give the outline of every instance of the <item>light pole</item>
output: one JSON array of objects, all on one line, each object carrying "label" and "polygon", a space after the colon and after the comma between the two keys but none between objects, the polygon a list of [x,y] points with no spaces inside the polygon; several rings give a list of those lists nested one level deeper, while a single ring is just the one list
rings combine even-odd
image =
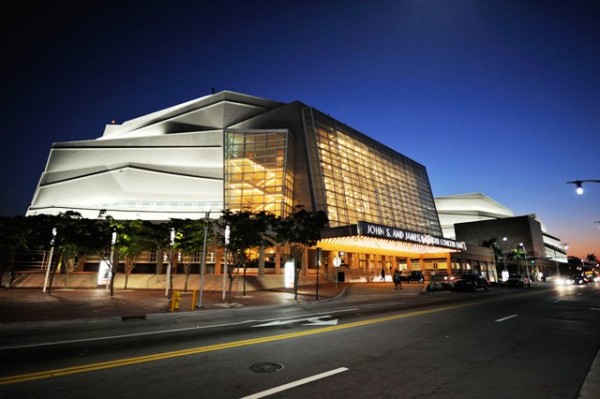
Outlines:
[{"label": "light pole", "polygon": [[[504,271],[507,271],[506,261],[506,257],[504,255],[503,257],[503,261]],[[508,238],[507,237],[503,237],[503,239],[502,239],[505,244]]]},{"label": "light pole", "polygon": [[112,231],[111,242],[111,249],[109,262],[110,264],[110,268],[108,278],[107,276],[106,292],[108,292],[111,286],[112,281],[112,277],[115,269],[114,260],[114,248],[116,243],[117,235],[116,231]]},{"label": "light pole", "polygon": [[[506,281],[508,279],[509,275],[507,268],[506,259],[508,253],[502,252],[503,262],[503,267],[504,269],[502,273],[502,281]],[[507,237],[503,237],[502,240],[505,244],[506,243],[508,239]]]},{"label": "light pole", "polygon": [[600,183],[600,180],[577,180],[573,181],[568,181],[567,184],[575,184],[576,186],[576,192],[578,195],[582,195],[584,193],[583,186],[582,188],[583,183]]},{"label": "light pole", "polygon": [[227,253],[227,246],[229,245],[230,241],[230,226],[226,224],[225,229],[225,236],[224,257],[223,279],[222,294],[222,300],[225,300],[226,296],[226,290],[227,274],[228,270]]},{"label": "light pole", "polygon": [[525,265],[527,276],[529,280],[530,281],[531,281],[530,276],[529,269],[527,261],[527,252],[523,243],[520,243],[519,246],[521,246],[523,248],[524,254]]},{"label": "light pole", "polygon": [[57,233],[57,229],[53,227],[52,232],[52,238],[50,242],[51,247],[47,267],[44,284],[43,288],[43,292],[46,292],[49,276],[54,250],[55,240]]},{"label": "light pole", "polygon": [[[556,255],[556,248],[554,247],[553,246],[555,264],[556,266],[558,279],[559,279],[560,281],[561,277],[560,271]],[[564,246],[566,250],[567,248],[568,250],[568,244],[564,243],[565,244],[561,243],[561,246]]]},{"label": "light pole", "polygon": [[170,247],[168,263],[167,270],[167,282],[166,287],[165,296],[169,297],[169,295],[171,287],[171,276],[172,262],[173,248],[175,237],[175,229],[171,227],[170,238]]},{"label": "light pole", "polygon": [[200,280],[199,299],[197,305],[198,309],[203,307],[203,295],[204,279],[206,263],[207,238],[209,218],[210,214],[210,210],[205,213],[204,230],[203,244],[202,257]]}]

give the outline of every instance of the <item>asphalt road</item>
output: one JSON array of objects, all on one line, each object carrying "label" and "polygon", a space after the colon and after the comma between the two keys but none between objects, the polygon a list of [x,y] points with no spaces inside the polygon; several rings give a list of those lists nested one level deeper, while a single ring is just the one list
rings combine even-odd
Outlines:
[{"label": "asphalt road", "polygon": [[488,292],[464,293],[439,292],[421,296],[385,298],[352,297],[341,300],[273,308],[229,310],[222,312],[208,312],[192,317],[162,318],[124,323],[95,323],[48,326],[30,331],[15,329],[3,331],[0,355],[4,360],[0,378],[0,397],[13,398],[37,397],[88,398],[244,398],[421,398],[576,398],[600,346],[600,287],[590,285],[586,287],[515,289],[493,289]]}]

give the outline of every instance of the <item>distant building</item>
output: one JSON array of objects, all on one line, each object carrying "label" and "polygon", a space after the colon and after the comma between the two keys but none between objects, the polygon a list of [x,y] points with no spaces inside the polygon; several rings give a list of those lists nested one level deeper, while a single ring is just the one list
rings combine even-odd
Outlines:
[{"label": "distant building", "polygon": [[[567,263],[566,249],[557,237],[550,235],[543,224],[536,215],[514,216],[513,211],[482,193],[473,193],[453,196],[436,197],[436,205],[445,237],[466,241],[467,247],[476,246],[484,246],[495,240],[503,254],[498,261],[498,266],[502,269],[508,253],[524,247],[531,265],[535,265],[540,273],[555,274],[558,263]],[[512,262],[513,266],[518,263]]]},{"label": "distant building", "polygon": [[454,225],[460,223],[497,219],[511,217],[515,216],[513,211],[482,193],[470,193],[448,196],[436,197],[435,202],[444,237],[455,239],[456,235]]}]

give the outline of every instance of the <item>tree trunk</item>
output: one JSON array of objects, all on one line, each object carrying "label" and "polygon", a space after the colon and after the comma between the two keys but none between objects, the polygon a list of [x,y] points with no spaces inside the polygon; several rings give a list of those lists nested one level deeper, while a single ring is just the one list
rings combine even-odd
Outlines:
[{"label": "tree trunk", "polygon": [[265,248],[266,247],[262,246],[259,249],[258,268],[258,276],[264,276],[265,274]]},{"label": "tree trunk", "polygon": [[116,277],[119,261],[119,255],[118,251],[114,250],[112,259],[110,261],[111,268],[110,285],[110,297],[114,296],[114,285],[115,275]]},{"label": "tree trunk", "polygon": [[157,251],[157,255],[155,267],[155,274],[159,276],[162,272],[164,267],[163,258],[164,260],[164,249],[161,248],[161,249]]},{"label": "tree trunk", "polygon": [[247,268],[246,266],[243,268],[244,272],[243,287],[243,291],[242,296],[246,297],[246,282],[247,272]]},{"label": "tree trunk", "polygon": [[294,276],[294,296],[295,300],[298,300],[299,276],[301,270],[303,265],[302,265],[304,258],[303,253],[304,255],[304,246],[297,247],[293,248],[292,247],[292,251],[294,262],[295,271]]}]

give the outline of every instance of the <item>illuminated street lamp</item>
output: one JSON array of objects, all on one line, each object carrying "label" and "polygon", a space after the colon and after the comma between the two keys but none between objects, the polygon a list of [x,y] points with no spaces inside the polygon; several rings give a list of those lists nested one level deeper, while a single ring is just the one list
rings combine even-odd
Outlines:
[{"label": "illuminated street lamp", "polygon": [[530,276],[529,269],[527,261],[527,252],[523,243],[520,243],[519,246],[523,248],[524,254],[525,265],[527,276],[529,280],[530,281],[531,281]]},{"label": "illuminated street lamp", "polygon": [[[505,273],[507,271],[506,258],[503,254],[503,261],[504,269]],[[502,240],[505,244],[508,239],[507,237],[503,237]]]},{"label": "illuminated street lamp", "polygon": [[[503,269],[502,274],[501,272],[502,277],[502,281],[506,281],[509,277],[509,273],[507,269],[507,258],[509,254],[509,252],[504,252],[500,246],[500,248],[502,257]],[[506,236],[502,238],[503,243],[506,243],[508,239]]]},{"label": "illuminated street lamp", "polygon": [[582,195],[584,191],[582,186],[583,184],[588,182],[591,183],[600,183],[600,180],[576,180],[574,181],[568,181],[567,184],[575,184],[576,186],[576,192],[578,195]]},{"label": "illuminated street lamp", "polygon": [[[557,277],[560,281],[561,278],[560,271],[557,259],[556,253],[556,249],[557,248],[553,247],[554,254],[554,258],[557,271]],[[561,243],[561,245],[565,251],[568,249],[568,243]]]}]

